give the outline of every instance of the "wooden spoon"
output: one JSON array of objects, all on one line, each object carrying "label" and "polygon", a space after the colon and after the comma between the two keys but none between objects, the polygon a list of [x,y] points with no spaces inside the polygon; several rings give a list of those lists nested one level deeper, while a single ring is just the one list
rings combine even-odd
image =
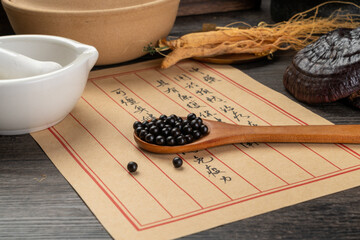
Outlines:
[{"label": "wooden spoon", "polygon": [[208,134],[189,144],[174,146],[162,146],[148,143],[137,137],[134,132],[134,138],[139,147],[150,152],[159,153],[178,153],[194,151],[222,145],[246,142],[289,142],[324,143],[360,143],[360,125],[323,125],[301,126],[249,126],[237,125],[203,119],[203,123],[209,128]]}]

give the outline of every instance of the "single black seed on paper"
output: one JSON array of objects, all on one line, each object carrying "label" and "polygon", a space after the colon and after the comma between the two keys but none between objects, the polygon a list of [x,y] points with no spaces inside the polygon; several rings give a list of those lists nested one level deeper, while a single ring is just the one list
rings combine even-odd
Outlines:
[{"label": "single black seed on paper", "polygon": [[128,171],[131,172],[135,172],[137,170],[138,166],[136,162],[130,161],[127,166]]},{"label": "single black seed on paper", "polygon": [[183,160],[179,157],[174,157],[173,160],[173,166],[176,168],[180,168],[182,166],[183,162]]}]

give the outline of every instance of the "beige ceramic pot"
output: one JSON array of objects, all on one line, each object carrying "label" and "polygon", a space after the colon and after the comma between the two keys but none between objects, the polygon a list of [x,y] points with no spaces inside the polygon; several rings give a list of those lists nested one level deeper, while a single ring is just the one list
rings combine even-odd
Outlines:
[{"label": "beige ceramic pot", "polygon": [[7,14],[11,24],[16,34],[40,34],[55,35],[69,38],[96,47],[99,53],[99,58],[96,65],[101,65],[118,63],[134,59],[144,55],[143,48],[150,43],[156,43],[156,41],[168,35],[174,23],[179,5],[179,0],[2,0],[3,6]]}]

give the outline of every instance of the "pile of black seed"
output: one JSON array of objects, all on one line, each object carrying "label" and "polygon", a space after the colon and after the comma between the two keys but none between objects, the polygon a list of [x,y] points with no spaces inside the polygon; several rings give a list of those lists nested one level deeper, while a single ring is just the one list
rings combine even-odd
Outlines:
[{"label": "pile of black seed", "polygon": [[199,116],[198,118],[194,113],[190,113],[185,120],[173,114],[169,116],[161,115],[158,119],[154,119],[150,121],[146,121],[142,122],[136,121],[134,122],[133,127],[137,136],[141,139],[149,143],[153,144],[171,146],[188,144],[208,133],[208,127],[204,125],[202,120]]}]

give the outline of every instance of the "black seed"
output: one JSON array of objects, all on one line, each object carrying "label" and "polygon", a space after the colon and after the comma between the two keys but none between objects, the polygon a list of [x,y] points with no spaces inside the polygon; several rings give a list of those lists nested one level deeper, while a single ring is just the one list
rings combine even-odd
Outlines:
[{"label": "black seed", "polygon": [[202,118],[196,116],[194,113],[189,113],[186,119],[183,119],[174,114],[167,116],[163,114],[157,119],[153,119],[149,121],[143,121],[141,124],[138,120],[134,122],[133,127],[135,130],[135,134],[141,139],[149,143],[153,143],[159,145],[169,145],[167,146],[180,145],[190,143],[199,138],[203,135],[207,134],[209,130],[207,126],[203,124]]},{"label": "black seed", "polygon": [[175,119],[170,117],[168,117],[166,121],[166,123],[172,126],[174,125],[175,121]]},{"label": "black seed", "polygon": [[177,120],[178,119],[177,115],[173,114],[172,114],[168,117],[175,119],[173,120]]},{"label": "black seed", "polygon": [[196,119],[195,119],[191,121],[190,126],[194,129],[199,129],[200,125]]},{"label": "black seed", "polygon": [[167,116],[163,114],[158,118],[161,120],[165,121],[167,118]]},{"label": "black seed", "polygon": [[176,145],[174,144],[176,143],[174,138],[172,136],[168,136],[166,139],[166,144],[170,146]]},{"label": "black seed", "polygon": [[200,129],[200,132],[204,135],[208,133],[208,127],[207,126],[203,124],[202,126],[201,124],[199,131]]},{"label": "black seed", "polygon": [[137,170],[138,166],[136,162],[130,161],[127,166],[128,171],[131,172],[135,172]]},{"label": "black seed", "polygon": [[194,130],[192,134],[195,140],[200,138],[201,136],[201,134],[199,130]]},{"label": "black seed", "polygon": [[186,142],[186,141],[183,135],[180,135],[176,137],[176,143],[180,145],[184,145]]},{"label": "black seed", "polygon": [[140,137],[143,141],[145,138],[145,137],[148,133],[149,132],[145,130],[141,130],[138,136],[139,136],[139,139]]},{"label": "black seed", "polygon": [[149,143],[153,143],[155,138],[153,134],[149,133],[145,136],[145,141]]},{"label": "black seed", "polygon": [[158,119],[155,123],[156,126],[160,128],[164,127],[165,124],[164,123],[162,120]]},{"label": "black seed", "polygon": [[193,113],[189,113],[191,114],[188,114],[187,119],[188,120],[190,121],[195,119],[196,117],[197,116]]},{"label": "black seed", "polygon": [[180,130],[181,132],[182,128],[182,123],[178,122],[176,122],[174,126]]},{"label": "black seed", "polygon": [[144,128],[145,126],[148,127],[149,126],[149,122],[147,121],[143,121],[142,124]]},{"label": "black seed", "polygon": [[156,137],[155,141],[157,145],[164,145],[165,143],[165,138],[162,136],[160,135]]},{"label": "black seed", "polygon": [[139,127],[135,129],[135,132],[138,137],[140,132],[140,131],[145,129],[142,128],[144,127]]},{"label": "black seed", "polygon": [[171,135],[174,137],[176,137],[181,134],[181,132],[178,128],[174,127],[175,128],[171,129]]},{"label": "black seed", "polygon": [[170,130],[172,129],[165,127],[163,129],[162,127],[161,134],[165,137],[167,136],[170,135]]},{"label": "black seed", "polygon": [[180,117],[178,117],[177,120],[178,122],[183,123],[184,120]]},{"label": "black seed", "polygon": [[159,132],[159,128],[154,125],[155,126],[151,126],[149,129],[149,132],[154,135],[157,135]]},{"label": "black seed", "polygon": [[183,162],[183,160],[179,157],[174,157],[172,163],[173,161],[173,166],[176,168],[178,168],[182,166]]},{"label": "black seed", "polygon": [[186,143],[190,143],[193,142],[194,138],[192,135],[188,134],[184,136]]},{"label": "black seed", "polygon": [[184,134],[188,134],[192,133],[192,129],[190,125],[185,125],[182,130],[182,131]]},{"label": "black seed", "polygon": [[133,125],[133,129],[137,129],[138,127],[142,127],[142,123],[138,121],[135,121]]}]

